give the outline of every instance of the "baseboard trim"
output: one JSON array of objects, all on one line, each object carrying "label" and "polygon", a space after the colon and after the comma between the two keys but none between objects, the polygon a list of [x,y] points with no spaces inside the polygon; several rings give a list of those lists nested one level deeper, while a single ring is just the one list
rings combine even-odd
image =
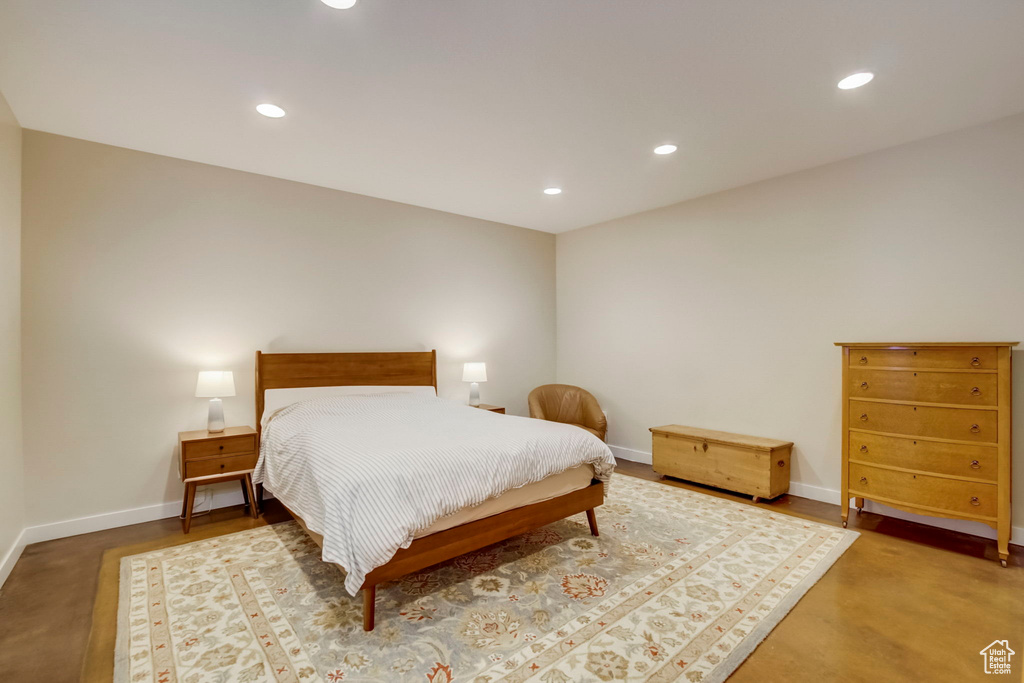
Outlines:
[{"label": "baseboard trim", "polygon": [[652,464],[653,462],[651,453],[608,444],[609,448],[617,459],[620,459],[647,464]]},{"label": "baseboard trim", "polygon": [[[931,517],[898,510],[866,500],[864,510],[891,517],[995,540],[997,531],[987,525],[979,522]],[[791,481],[789,493],[796,496],[837,505],[841,504],[841,494],[839,490],[820,486]],[[653,464],[651,453],[608,444],[617,459],[622,459],[645,464]],[[1011,543],[1024,546],[1024,527],[1015,526],[1011,531]]]},{"label": "baseboard trim", "polygon": [[26,529],[22,529],[18,536],[3,558],[0,562],[0,590],[9,576],[27,544],[26,537]]},{"label": "baseboard trim", "polygon": [[[182,501],[174,501],[159,504],[123,510],[28,527],[23,532],[23,540],[26,545],[125,526],[180,516]],[[211,510],[243,504],[241,490],[236,485],[235,490],[214,489]],[[270,493],[265,493],[265,498],[271,498]]]}]

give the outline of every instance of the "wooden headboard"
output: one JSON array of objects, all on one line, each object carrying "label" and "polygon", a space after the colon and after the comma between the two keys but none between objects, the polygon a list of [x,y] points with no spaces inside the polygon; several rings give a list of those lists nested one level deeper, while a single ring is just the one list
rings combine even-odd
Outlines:
[{"label": "wooden headboard", "polygon": [[261,425],[264,409],[264,392],[268,389],[337,386],[432,386],[436,389],[436,350],[422,352],[336,353],[279,353],[267,354],[257,351],[255,355],[255,398],[257,431],[261,433]]}]

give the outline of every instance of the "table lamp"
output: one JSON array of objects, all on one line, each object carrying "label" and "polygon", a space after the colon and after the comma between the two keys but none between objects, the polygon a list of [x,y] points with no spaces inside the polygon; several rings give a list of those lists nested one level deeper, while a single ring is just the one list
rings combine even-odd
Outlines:
[{"label": "table lamp", "polygon": [[233,373],[229,371],[199,371],[195,395],[197,397],[210,398],[208,420],[208,431],[214,433],[223,432],[225,426],[223,408],[221,397],[230,397],[235,396],[235,389],[233,379]]},{"label": "table lamp", "polygon": [[470,389],[469,406],[480,406],[479,382],[487,382],[486,369],[486,364],[483,362],[471,362],[464,364],[463,378],[462,382],[471,382]]}]

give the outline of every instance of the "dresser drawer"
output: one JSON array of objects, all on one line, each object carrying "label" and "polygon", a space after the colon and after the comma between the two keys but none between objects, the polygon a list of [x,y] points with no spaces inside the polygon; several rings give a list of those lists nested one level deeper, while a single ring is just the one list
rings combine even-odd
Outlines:
[{"label": "dresser drawer", "polygon": [[891,470],[851,463],[849,474],[849,487],[851,495],[877,500],[883,503],[887,501],[928,508],[936,512],[946,512],[961,515],[995,518],[997,510],[997,493],[995,484],[969,482]]},{"label": "dresser drawer", "polygon": [[859,401],[851,399],[849,403],[849,429],[861,429],[870,431],[991,443],[995,443],[998,439],[996,411],[916,406]]},{"label": "dresser drawer", "polygon": [[997,406],[997,375],[988,373],[873,370],[859,367],[849,370],[849,393],[852,399],[857,397],[920,402],[986,406]]},{"label": "dresser drawer", "polygon": [[216,457],[203,460],[191,460],[185,462],[185,479],[197,477],[214,475],[254,469],[258,458],[256,454],[252,454],[222,457]]},{"label": "dresser drawer", "polygon": [[256,436],[253,434],[237,435],[191,442],[186,441],[182,442],[183,458],[187,460],[222,455],[243,454],[254,453],[256,449]]},{"label": "dresser drawer", "polygon": [[981,369],[996,370],[997,366],[998,349],[991,347],[944,347],[897,349],[859,348],[851,347],[849,353],[849,362],[851,367],[897,367],[920,368]]},{"label": "dresser drawer", "polygon": [[885,465],[928,472],[993,481],[997,479],[998,452],[996,447],[946,443],[856,432],[851,432],[849,436],[849,458],[863,463]]}]

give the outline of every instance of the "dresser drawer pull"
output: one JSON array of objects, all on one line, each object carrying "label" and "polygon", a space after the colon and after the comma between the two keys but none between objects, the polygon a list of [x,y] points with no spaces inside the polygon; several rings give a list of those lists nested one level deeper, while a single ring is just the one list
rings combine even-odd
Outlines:
[{"label": "dresser drawer pull", "polygon": [[859,386],[863,389],[868,389],[869,387],[868,382],[864,381]]},{"label": "dresser drawer pull", "polygon": [[780,468],[785,466],[785,461],[783,460],[779,460],[777,464]]},{"label": "dresser drawer pull", "polygon": [[973,433],[979,433],[980,431],[980,426],[977,424],[972,424],[969,430]]},{"label": "dresser drawer pull", "polygon": [[219,446],[219,450],[223,450],[225,446],[221,445]]},{"label": "dresser drawer pull", "polygon": [[979,498],[975,496],[971,498],[970,502],[972,506],[979,506],[980,504]]},{"label": "dresser drawer pull", "polygon": [[972,357],[970,364],[975,367],[981,366],[981,362],[979,357]]},{"label": "dresser drawer pull", "polygon": [[867,364],[868,362],[868,360],[866,356],[862,356],[859,361],[861,365],[862,364]]},{"label": "dresser drawer pull", "polygon": [[866,485],[868,482],[867,478],[865,477],[861,477],[860,479],[860,483]]},{"label": "dresser drawer pull", "polygon": [[972,460],[970,464],[971,468],[976,470],[981,468],[980,464],[978,460]]},{"label": "dresser drawer pull", "polygon": [[865,413],[860,416],[860,420],[863,421],[868,421],[868,415]]},{"label": "dresser drawer pull", "polygon": [[981,391],[979,387],[973,387],[970,392],[972,396],[979,396],[981,395]]},{"label": "dresser drawer pull", "polygon": [[709,445],[708,447],[708,443],[705,439],[705,441],[703,441],[702,448],[705,453],[708,451]]},{"label": "dresser drawer pull", "polygon": [[868,452],[869,448],[865,445],[861,445],[860,448],[860,452],[864,453]]}]

